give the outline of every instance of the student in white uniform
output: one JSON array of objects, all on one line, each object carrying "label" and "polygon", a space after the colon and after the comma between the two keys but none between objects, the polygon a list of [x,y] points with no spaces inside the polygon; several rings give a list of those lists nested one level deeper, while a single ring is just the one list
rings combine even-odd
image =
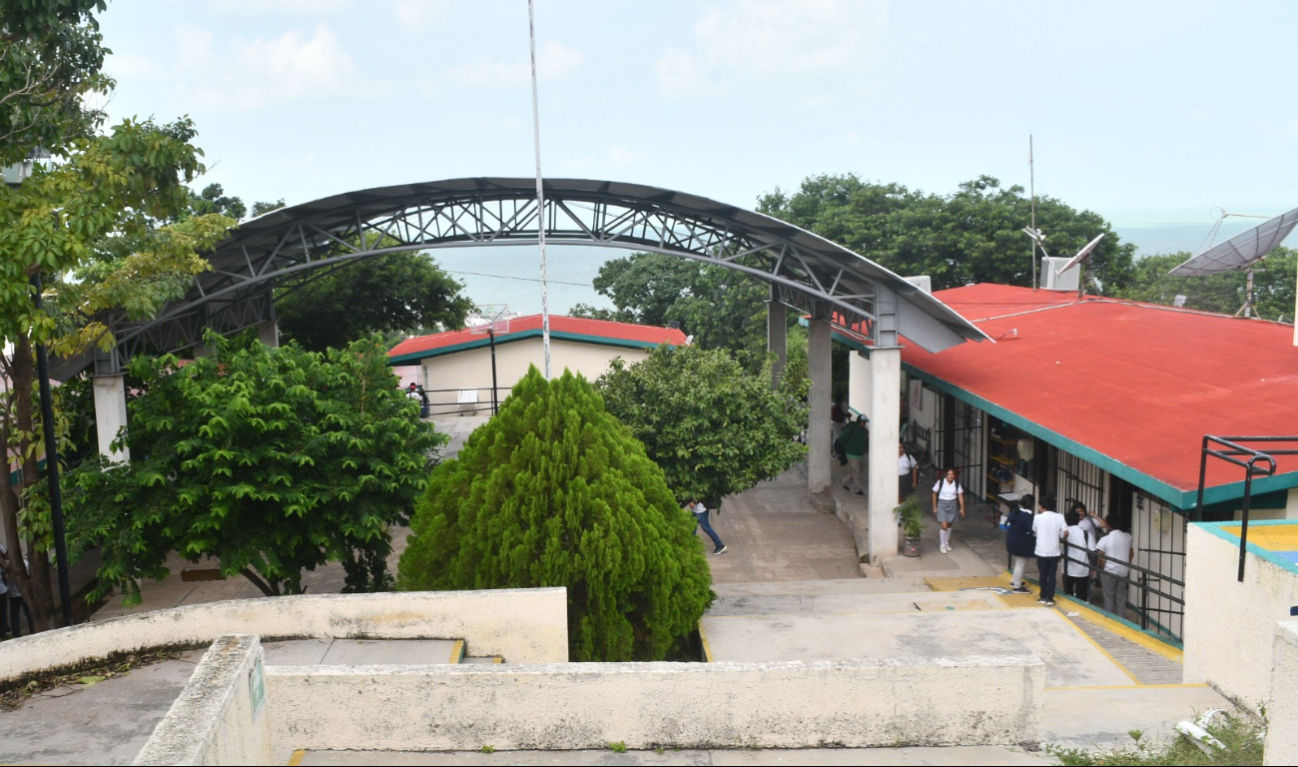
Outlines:
[{"label": "student in white uniform", "polygon": [[962,519],[965,515],[965,500],[963,489],[958,481],[955,469],[948,469],[943,477],[932,487],[934,512],[940,524],[940,552],[949,553],[951,549],[950,544],[951,525],[956,521],[958,515]]}]

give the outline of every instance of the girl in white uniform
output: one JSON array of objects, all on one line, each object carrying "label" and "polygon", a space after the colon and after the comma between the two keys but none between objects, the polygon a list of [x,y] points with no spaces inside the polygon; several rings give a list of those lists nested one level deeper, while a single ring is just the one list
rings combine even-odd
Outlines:
[{"label": "girl in white uniform", "polygon": [[957,479],[955,469],[948,469],[944,478],[938,480],[932,488],[934,512],[941,526],[940,535],[940,549],[942,553],[949,553],[951,549],[950,544],[951,525],[955,522],[958,514],[961,519],[965,516],[965,500],[963,489]]}]

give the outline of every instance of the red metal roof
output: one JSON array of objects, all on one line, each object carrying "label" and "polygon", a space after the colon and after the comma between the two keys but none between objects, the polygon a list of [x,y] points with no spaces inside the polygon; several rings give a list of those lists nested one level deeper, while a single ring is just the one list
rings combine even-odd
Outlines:
[{"label": "red metal roof", "polygon": [[[550,329],[552,338],[608,345],[650,348],[666,343],[672,345],[683,345],[687,337],[678,329],[599,320],[550,315]],[[407,362],[430,356],[435,356],[487,344],[489,338],[484,334],[476,334],[466,329],[407,339],[389,351],[389,360]],[[496,333],[497,344],[541,335],[541,314],[509,319],[508,331]]]},{"label": "red metal roof", "polygon": [[[1204,435],[1298,435],[1298,348],[1293,345],[1293,326],[1098,297],[1077,298],[1076,294],[990,284],[979,284],[936,292],[935,296],[998,340],[995,344],[964,344],[933,355],[911,344],[902,351],[903,362],[913,369],[970,394],[1010,413],[1184,494],[1197,488],[1201,442]],[[1242,482],[1243,469],[1212,460],[1208,485]],[[1281,457],[1277,474],[1298,471],[1298,457]],[[1298,485],[1298,477],[1290,477],[1283,486]],[[1122,475],[1121,467],[1104,466]]]}]

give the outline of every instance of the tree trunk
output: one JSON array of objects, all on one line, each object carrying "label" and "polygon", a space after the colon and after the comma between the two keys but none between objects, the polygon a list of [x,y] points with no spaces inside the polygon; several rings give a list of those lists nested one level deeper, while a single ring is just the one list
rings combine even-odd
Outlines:
[{"label": "tree trunk", "polygon": [[[17,448],[22,459],[22,476],[17,489],[19,505],[23,492],[38,480],[39,472],[35,451],[30,449],[36,440],[36,425],[33,406],[33,388],[35,381],[35,361],[30,339],[21,336],[16,343],[10,369],[12,380],[16,422],[15,426],[20,435]],[[37,632],[47,630],[55,625],[55,603],[51,586],[49,552],[35,550],[34,542],[29,537],[27,551],[29,562],[26,583],[19,579],[19,587],[24,598],[32,608]],[[11,555],[11,564],[15,558]],[[21,555],[16,559],[21,562]]]}]

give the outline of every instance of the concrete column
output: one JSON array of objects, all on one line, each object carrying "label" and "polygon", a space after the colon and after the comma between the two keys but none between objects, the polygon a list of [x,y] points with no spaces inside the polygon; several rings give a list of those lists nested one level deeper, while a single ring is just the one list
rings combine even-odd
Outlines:
[{"label": "concrete column", "polygon": [[279,346],[278,324],[276,319],[269,319],[258,324],[258,332],[259,340],[263,345],[274,348]]},{"label": "concrete column", "polygon": [[831,482],[831,461],[832,455],[831,432],[831,379],[832,375],[831,324],[826,320],[811,319],[809,323],[808,350],[808,365],[810,377],[808,443],[808,491],[813,494],[828,493]]},{"label": "concrete column", "polygon": [[124,447],[119,451],[112,450],[111,444],[127,423],[127,413],[124,374],[96,376],[92,379],[99,453],[115,463],[130,462],[129,448]]},{"label": "concrete column", "polygon": [[774,287],[772,289],[772,298],[767,301],[768,311],[768,350],[775,353],[776,359],[772,369],[772,387],[778,386],[787,364],[787,315],[788,307],[776,299]]},{"label": "concrete column", "polygon": [[859,351],[854,351],[849,354],[849,376],[848,403],[850,407],[869,416],[871,405],[870,401],[871,393],[871,371],[869,358]]},{"label": "concrete column", "polygon": [[878,564],[881,557],[893,556],[898,553],[898,526],[895,516],[899,486],[897,469],[900,409],[900,347],[881,348],[876,346],[870,353],[871,392],[870,419],[869,487],[868,492],[869,514],[868,534],[870,563]]}]

